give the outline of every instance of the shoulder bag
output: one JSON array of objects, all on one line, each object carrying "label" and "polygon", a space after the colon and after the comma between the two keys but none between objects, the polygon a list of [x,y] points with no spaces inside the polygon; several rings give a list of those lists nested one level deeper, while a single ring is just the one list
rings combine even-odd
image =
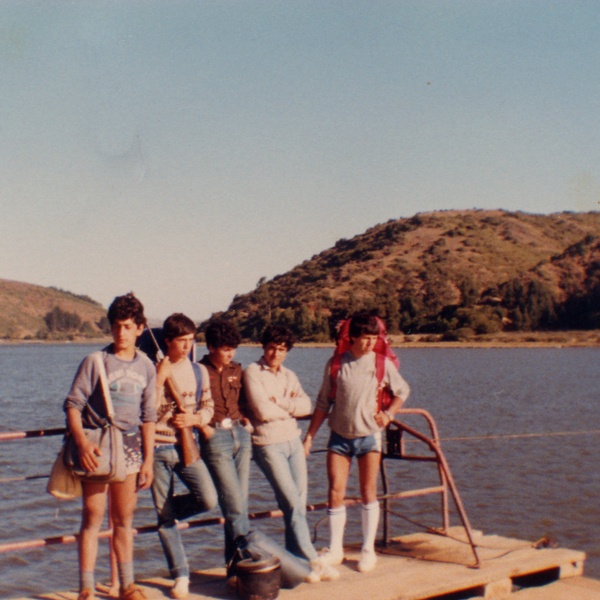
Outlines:
[{"label": "shoulder bag", "polygon": [[52,468],[47,485],[47,492],[59,499],[74,499],[82,495],[82,488],[81,481],[73,475],[72,471],[65,465],[64,456],[65,447],[63,445],[60,450]]},{"label": "shoulder bag", "polygon": [[80,463],[77,446],[72,435],[67,436],[64,455],[65,464],[78,479],[91,482],[104,483],[123,482],[127,477],[122,432],[114,423],[114,411],[106,374],[102,352],[97,352],[92,355],[99,369],[101,387],[107,410],[107,418],[103,427],[92,429],[84,429],[85,436],[100,449],[100,455],[97,459],[99,463],[96,471],[86,471]]}]

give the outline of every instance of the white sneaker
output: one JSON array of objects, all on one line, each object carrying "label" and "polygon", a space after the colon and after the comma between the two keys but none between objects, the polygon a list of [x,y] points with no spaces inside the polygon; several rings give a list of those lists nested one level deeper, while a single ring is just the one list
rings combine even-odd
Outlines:
[{"label": "white sneaker", "polygon": [[189,577],[177,577],[175,580],[175,585],[171,588],[170,595],[172,599],[182,600],[188,597],[189,591]]},{"label": "white sneaker", "polygon": [[328,565],[322,565],[321,570],[321,581],[334,581],[339,579],[340,575],[339,571],[332,566]]},{"label": "white sneaker", "polygon": [[377,557],[374,550],[362,550],[360,559],[357,567],[360,572],[368,572],[374,569],[377,561]]},{"label": "white sneaker", "polygon": [[338,571],[333,567],[322,562],[321,557],[320,557],[310,563],[311,570],[305,581],[311,583],[316,583],[320,581],[333,581],[339,579],[340,575]]},{"label": "white sneaker", "polygon": [[344,559],[344,555],[343,550],[336,552],[328,549],[324,553],[319,556],[319,560],[322,565],[326,565],[333,566],[340,565]]},{"label": "white sneaker", "polygon": [[305,582],[310,583],[316,583],[320,582],[320,575],[317,569],[313,569],[311,566],[311,570],[308,576],[306,577]]}]

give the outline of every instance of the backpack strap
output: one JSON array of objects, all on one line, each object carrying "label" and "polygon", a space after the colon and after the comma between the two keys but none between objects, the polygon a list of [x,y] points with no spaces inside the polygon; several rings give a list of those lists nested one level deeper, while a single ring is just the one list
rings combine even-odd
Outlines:
[{"label": "backpack strap", "polygon": [[330,377],[331,381],[330,390],[330,400],[334,402],[337,388],[337,378],[341,365],[342,354],[335,354],[332,359],[330,370]]},{"label": "backpack strap", "polygon": [[202,387],[203,377],[202,370],[198,362],[192,362],[192,366],[196,380],[196,387],[197,385],[196,394],[196,399],[197,405],[199,407],[202,396]]},{"label": "backpack strap", "polygon": [[[376,317],[379,328],[379,333],[373,350],[376,357],[376,373],[378,385],[378,403],[381,395],[382,384],[385,374],[385,362],[386,358],[390,359],[396,368],[399,369],[399,361],[397,356],[391,349],[384,322],[378,317]],[[351,319],[347,319],[340,323],[336,347],[330,369],[331,386],[330,391],[330,399],[333,401],[335,397],[337,385],[337,378],[341,365],[341,356],[351,348],[351,341],[349,333],[349,328]]]},{"label": "backpack strap", "polygon": [[91,356],[97,367],[99,372],[99,378],[107,412],[108,420],[111,424],[114,424],[115,413],[112,401],[104,360],[104,352],[102,351],[93,352]]},{"label": "backpack strap", "polygon": [[378,384],[378,388],[381,388],[385,373],[385,366],[386,356],[382,354],[376,353],[375,358],[376,356],[376,375]]}]

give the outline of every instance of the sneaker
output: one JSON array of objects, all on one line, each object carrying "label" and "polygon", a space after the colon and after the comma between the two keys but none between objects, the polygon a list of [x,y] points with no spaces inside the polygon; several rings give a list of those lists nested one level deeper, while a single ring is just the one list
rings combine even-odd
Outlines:
[{"label": "sneaker", "polygon": [[324,553],[319,556],[319,560],[321,564],[325,565],[334,566],[339,565],[343,562],[344,558],[344,554],[342,550],[338,552],[334,552],[328,549]]},{"label": "sneaker", "polygon": [[313,568],[312,569],[312,565],[311,568],[310,572],[307,577],[306,576],[305,582],[310,583],[316,583],[320,582],[320,575],[317,569]]},{"label": "sneaker", "polygon": [[321,581],[333,581],[339,579],[340,575],[337,569],[327,564],[323,563],[320,557],[310,563],[311,570],[305,582],[314,583]]},{"label": "sneaker", "polygon": [[147,600],[147,598],[143,592],[139,587],[132,583],[125,589],[121,588],[119,595],[119,600]]},{"label": "sneaker", "polygon": [[362,550],[360,559],[357,567],[360,572],[368,572],[374,569],[377,561],[377,557],[374,550]]},{"label": "sneaker", "polygon": [[175,580],[175,585],[171,588],[170,593],[170,597],[174,599],[182,600],[188,597],[189,591],[189,577],[186,576],[182,577],[177,577]]},{"label": "sneaker", "polygon": [[93,590],[87,588],[80,591],[77,600],[95,600],[95,596]]}]

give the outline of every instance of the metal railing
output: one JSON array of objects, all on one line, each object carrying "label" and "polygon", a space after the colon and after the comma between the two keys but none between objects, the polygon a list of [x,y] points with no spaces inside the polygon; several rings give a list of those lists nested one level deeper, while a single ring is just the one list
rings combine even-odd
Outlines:
[{"label": "metal railing", "polygon": [[[442,528],[435,533],[447,533],[450,526],[449,505],[449,496],[452,497],[455,507],[464,529],[475,560],[473,567],[479,568],[481,564],[473,538],[472,529],[445,456],[442,451],[437,427],[433,418],[427,411],[420,409],[402,409],[395,415],[400,418],[404,415],[416,415],[424,418],[429,428],[428,436],[401,422],[394,420],[387,429],[383,459],[429,462],[437,464],[440,482],[438,486],[434,486],[409,490],[403,492],[389,493],[389,488],[385,460],[381,461],[382,484],[384,495],[380,498],[383,503],[383,515],[384,545],[389,544],[389,502],[393,499],[411,498],[433,494],[440,494],[441,500],[441,512]],[[432,453],[426,455],[408,453],[406,449],[406,439],[407,435],[425,444]]]},{"label": "metal railing", "polygon": [[[474,567],[481,567],[473,537],[471,527],[447,462],[442,452],[437,428],[432,416],[426,410],[416,409],[401,409],[395,417],[400,418],[404,415],[416,415],[425,419],[429,429],[429,435],[424,434],[394,419],[387,429],[381,469],[383,493],[379,498],[383,505],[383,542],[386,546],[390,541],[390,501],[399,500],[432,494],[440,494],[442,527],[435,533],[444,533],[450,528],[449,499],[452,499],[465,531],[475,559]],[[399,460],[436,463],[440,481],[439,485],[397,492],[390,491],[387,471],[385,464],[386,460]],[[78,537],[78,533],[68,533],[62,535],[43,538],[9,542],[0,544],[0,553],[10,552],[76,542]],[[0,433],[0,442],[60,435],[67,431],[63,428]],[[178,522],[177,527],[181,530],[225,524],[223,516]],[[427,455],[406,452],[406,436],[411,436],[413,441],[423,442],[431,452]],[[249,514],[249,519],[254,520],[282,517],[283,513],[279,510],[267,510]],[[12,482],[48,478],[47,473],[20,477],[0,478],[0,482]],[[156,532],[159,526],[153,524],[134,528],[134,535]],[[327,501],[306,506],[308,512],[327,509]],[[111,540],[112,530],[109,523],[109,528],[100,532],[99,537]],[[360,503],[360,499],[346,499],[345,504],[349,506]],[[116,573],[113,573],[113,586],[116,580]]]}]

